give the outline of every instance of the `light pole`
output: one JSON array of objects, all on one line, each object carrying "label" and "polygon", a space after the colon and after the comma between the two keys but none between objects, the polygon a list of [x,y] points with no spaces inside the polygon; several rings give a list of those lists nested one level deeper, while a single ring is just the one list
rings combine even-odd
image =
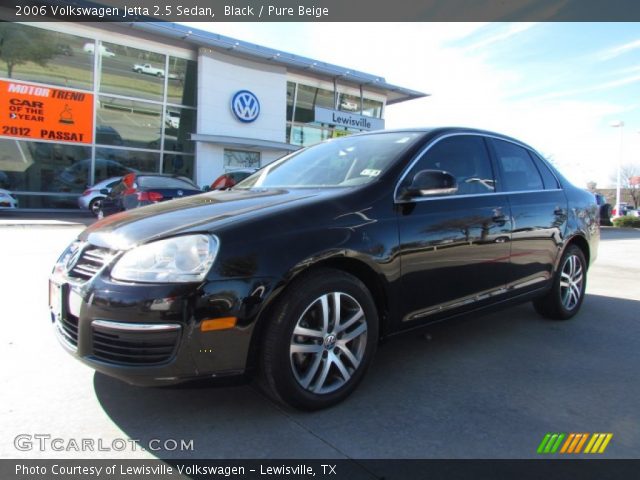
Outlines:
[{"label": "light pole", "polygon": [[624,123],[621,119],[616,121],[612,122],[611,121],[610,126],[614,128],[620,128],[620,147],[617,171],[616,194],[616,202],[615,206],[616,212],[616,216],[620,216],[621,190],[621,172],[623,152],[623,137]]}]

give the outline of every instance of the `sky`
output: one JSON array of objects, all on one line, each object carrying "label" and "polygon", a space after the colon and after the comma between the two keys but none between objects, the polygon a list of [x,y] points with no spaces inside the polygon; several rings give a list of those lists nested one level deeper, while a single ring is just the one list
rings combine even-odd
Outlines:
[{"label": "sky", "polygon": [[[613,186],[618,162],[640,166],[640,23],[317,23],[199,23],[192,26],[272,48],[380,76],[390,83],[428,93],[428,97],[389,106],[385,112],[386,128],[443,126],[465,126],[487,129],[513,136],[531,145],[552,161],[560,171],[578,186],[585,187],[588,181],[596,181],[599,187]],[[621,120],[625,126],[615,128],[610,125]]]}]

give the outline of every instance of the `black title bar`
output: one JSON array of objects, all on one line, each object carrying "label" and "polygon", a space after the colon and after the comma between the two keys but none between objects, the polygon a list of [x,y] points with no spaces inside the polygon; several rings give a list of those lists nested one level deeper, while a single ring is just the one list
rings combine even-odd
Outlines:
[{"label": "black title bar", "polygon": [[31,22],[36,21],[114,21],[121,22],[144,21],[199,22],[313,22],[320,21],[343,22],[388,22],[475,21],[640,21],[640,2],[633,0],[506,0],[266,0],[182,0],[178,1],[162,0],[103,0],[98,2],[79,0],[0,0],[0,16],[3,20]]},{"label": "black title bar", "polygon": [[575,459],[492,460],[321,460],[314,459],[286,460],[257,460],[253,459],[219,460],[57,460],[1,459],[0,464],[0,476],[3,480],[16,479],[76,479],[81,480],[88,479],[107,480],[147,478],[157,480],[188,478],[199,480],[222,478],[234,478],[239,480],[274,479],[355,480],[401,480],[408,479],[451,480],[455,479],[494,480],[507,479],[530,480],[577,479],[581,480],[604,479],[612,480],[637,478],[640,460]]}]

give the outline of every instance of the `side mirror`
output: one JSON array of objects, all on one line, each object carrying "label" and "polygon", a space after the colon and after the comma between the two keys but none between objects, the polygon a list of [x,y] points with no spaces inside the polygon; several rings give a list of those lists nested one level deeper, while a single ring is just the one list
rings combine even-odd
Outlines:
[{"label": "side mirror", "polygon": [[422,170],[415,174],[411,184],[405,190],[404,197],[417,197],[439,195],[448,195],[456,193],[458,189],[456,180],[449,172],[438,170]]},{"label": "side mirror", "polygon": [[105,196],[109,194],[110,193],[108,189],[104,188],[100,190],[100,194],[105,195]]}]

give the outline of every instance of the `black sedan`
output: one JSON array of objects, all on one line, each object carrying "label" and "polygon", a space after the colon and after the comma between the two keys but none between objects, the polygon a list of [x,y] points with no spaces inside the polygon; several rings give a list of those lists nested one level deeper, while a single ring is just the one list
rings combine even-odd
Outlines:
[{"label": "black sedan", "polygon": [[156,203],[202,193],[200,189],[187,178],[178,176],[148,173],[131,173],[123,177],[121,182],[113,187],[110,192],[106,189],[100,193],[106,195],[97,216],[101,218],[118,212]]},{"label": "black sedan", "polygon": [[202,377],[256,374],[267,393],[277,399],[302,409],[324,408],[345,399],[363,378],[381,338],[464,314],[473,314],[530,300],[542,316],[561,321],[575,316],[584,300],[587,269],[596,256],[599,238],[598,211],[593,195],[571,184],[529,146],[504,135],[470,129],[440,128],[427,130],[387,131],[343,137],[303,149],[264,167],[232,189],[150,206],[109,217],[90,226],[66,249],[53,269],[50,285],[51,318],[62,344],[70,353],[96,370],[136,385],[165,385]]}]

